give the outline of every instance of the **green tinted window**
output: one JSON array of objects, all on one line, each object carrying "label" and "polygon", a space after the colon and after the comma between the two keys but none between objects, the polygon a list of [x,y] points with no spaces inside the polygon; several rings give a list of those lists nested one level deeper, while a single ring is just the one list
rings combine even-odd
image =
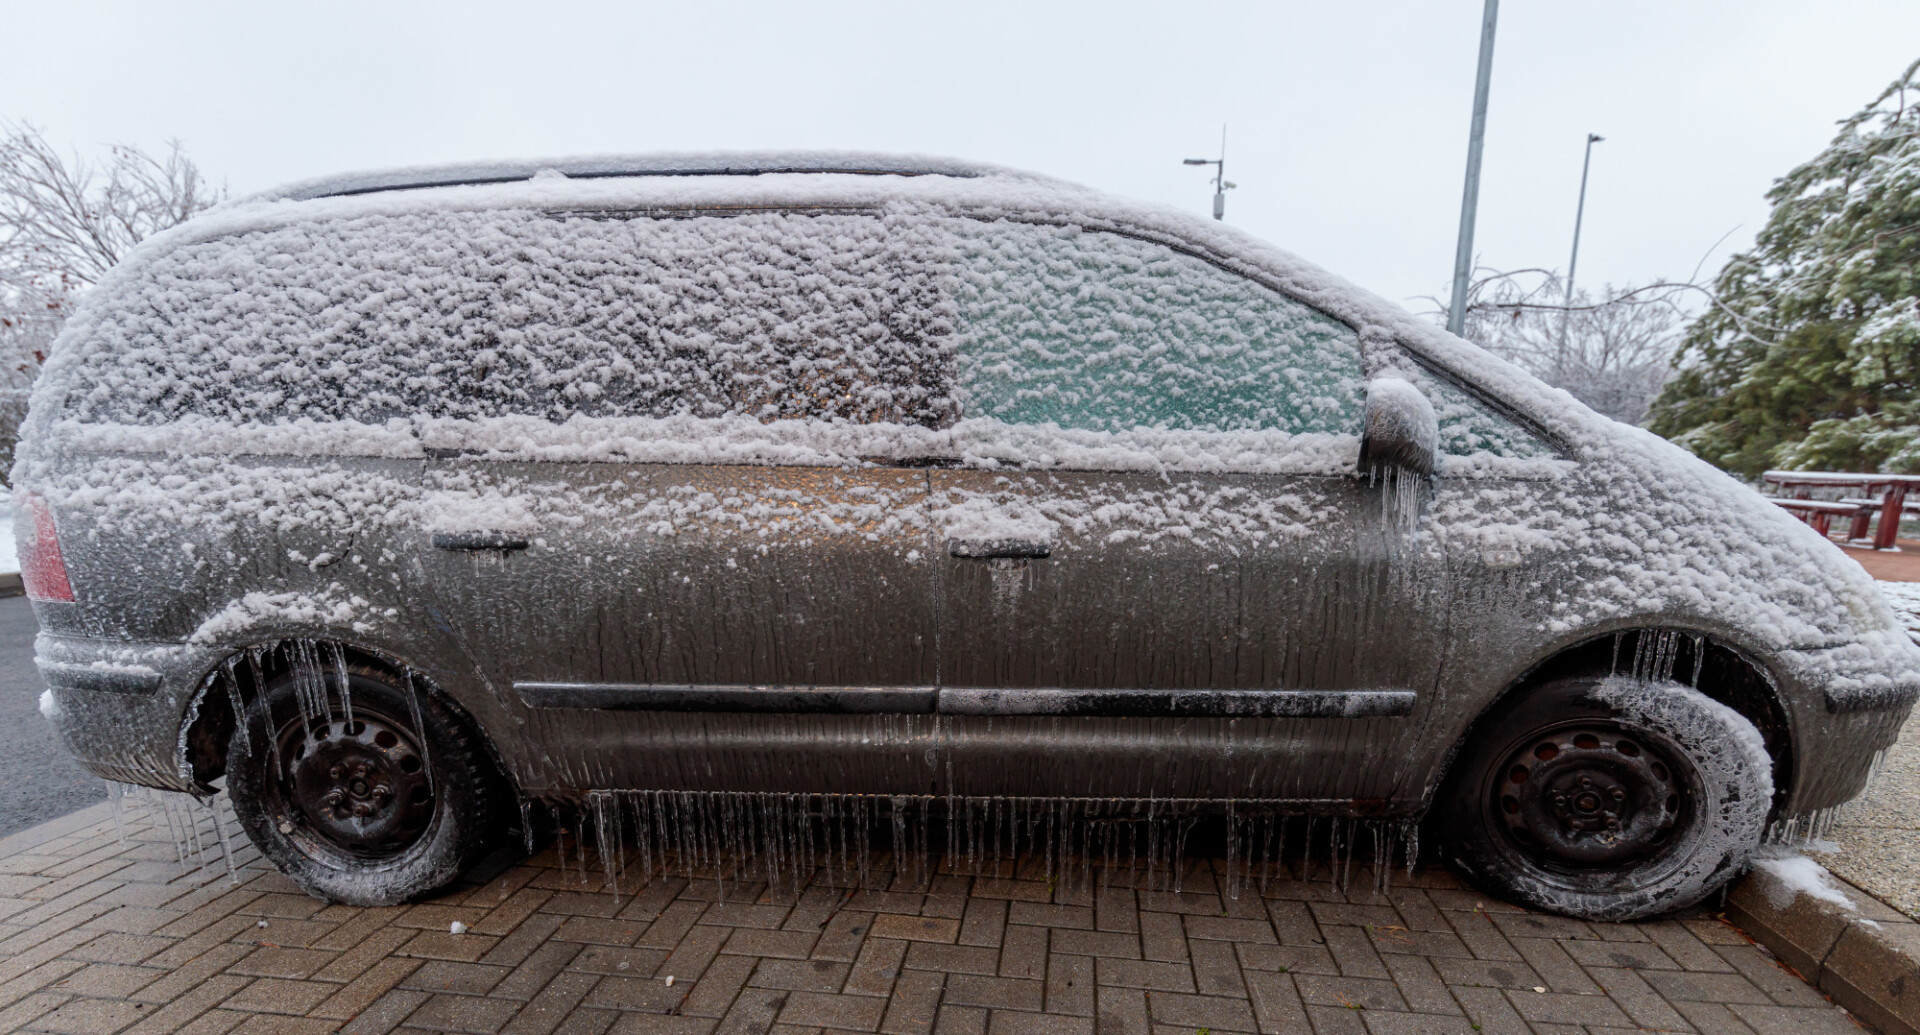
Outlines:
[{"label": "green tinted window", "polygon": [[1505,458],[1529,459],[1553,456],[1554,449],[1534,434],[1444,378],[1432,375],[1415,364],[1407,363],[1395,375],[1405,377],[1425,394],[1435,408],[1440,449],[1443,454],[1463,457],[1486,453]]},{"label": "green tinted window", "polygon": [[1362,373],[1358,336],[1350,327],[1276,291],[1165,246],[1115,234],[1067,227],[957,220],[958,271],[953,290],[958,320],[957,379],[964,416],[1105,432],[1146,428],[1206,431],[1356,432],[1360,421]]}]

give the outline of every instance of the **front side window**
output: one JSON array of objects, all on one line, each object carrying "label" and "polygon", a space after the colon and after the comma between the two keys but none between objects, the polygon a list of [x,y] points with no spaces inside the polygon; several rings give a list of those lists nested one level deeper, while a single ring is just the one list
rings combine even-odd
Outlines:
[{"label": "front side window", "polygon": [[956,336],[956,391],[964,418],[1127,436],[1136,432],[1354,434],[1360,423],[1362,365],[1358,337],[1353,329],[1288,296],[1168,246],[1108,232],[1061,226],[954,220],[956,271],[952,281]]},{"label": "front side window", "polygon": [[[1391,373],[1414,384],[1432,403],[1437,419],[1440,452],[1446,456],[1460,458],[1494,458],[1506,460],[1534,460],[1558,456],[1557,451],[1546,440],[1446,378],[1431,373],[1423,366],[1401,357]],[[1456,471],[1466,470],[1460,465],[1453,465]]]}]

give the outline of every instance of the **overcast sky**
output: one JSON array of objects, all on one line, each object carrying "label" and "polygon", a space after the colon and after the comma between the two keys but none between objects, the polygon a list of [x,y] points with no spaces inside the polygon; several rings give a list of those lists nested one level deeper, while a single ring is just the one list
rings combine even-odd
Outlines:
[{"label": "overcast sky", "polygon": [[[1181,166],[1182,157],[1212,157],[1228,123],[1229,220],[1417,310],[1447,286],[1457,225],[1482,0],[1253,3],[796,3],[126,4],[1,0],[0,119],[33,121],[58,143],[87,151],[117,140],[153,147],[176,137],[212,176],[238,193],[336,171],[478,158],[716,148],[854,148],[946,154],[1018,166],[1205,213],[1208,171]],[[1920,53],[1920,4],[1912,0],[1506,0],[1498,30],[1477,251],[1487,265],[1565,267],[1585,133],[1598,132],[1579,277],[1583,284],[1688,276],[1709,250],[1708,274],[1763,224],[1770,181],[1824,146],[1839,119],[1862,107]]]}]

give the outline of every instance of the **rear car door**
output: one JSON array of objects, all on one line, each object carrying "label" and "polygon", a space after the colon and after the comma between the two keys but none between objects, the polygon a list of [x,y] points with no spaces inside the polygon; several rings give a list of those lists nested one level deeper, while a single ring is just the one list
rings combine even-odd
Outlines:
[{"label": "rear car door", "polygon": [[[526,735],[515,748],[531,793],[591,788],[778,790],[797,785],[847,791],[894,789],[909,749],[876,745],[860,731],[874,712],[930,712],[936,675],[934,575],[924,471],[897,463],[911,433],[941,419],[942,373],[920,310],[923,286],[895,234],[868,212],[537,213],[501,228],[509,262],[497,298],[495,365],[470,372],[492,415],[438,425],[421,508],[419,564],[480,677],[512,708]],[[822,758],[820,742],[852,745]]]},{"label": "rear car door", "polygon": [[942,710],[953,714],[954,787],[964,793],[1343,800],[1360,812],[1418,798],[1420,783],[1407,768],[1439,670],[1447,613],[1444,560],[1432,538],[1398,520],[1395,499],[1354,475],[1365,383],[1359,335],[1350,327],[1243,275],[1164,243],[1076,227],[1001,222],[956,224],[957,376],[962,407],[956,465],[931,473],[933,532],[941,547]]}]

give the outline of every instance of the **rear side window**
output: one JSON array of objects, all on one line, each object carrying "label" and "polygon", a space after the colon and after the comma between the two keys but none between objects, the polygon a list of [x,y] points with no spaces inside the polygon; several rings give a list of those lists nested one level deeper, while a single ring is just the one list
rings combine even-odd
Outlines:
[{"label": "rear side window", "polygon": [[956,391],[965,417],[1109,433],[1146,429],[1205,432],[1355,433],[1360,421],[1362,365],[1358,336],[1350,327],[1261,284],[1160,244],[1107,232],[1060,226],[954,220],[957,254],[953,291],[957,323]]},{"label": "rear side window", "polygon": [[87,421],[158,424],[191,414],[240,423],[294,419],[380,421],[395,417],[479,418],[512,414],[562,422],[573,416],[805,418],[940,425],[951,420],[949,356],[943,346],[952,321],[921,230],[869,214],[757,212],[665,218],[493,211],[432,213],[298,224],[186,246],[156,258],[80,340],[70,370],[86,380],[69,394],[64,415]]}]

